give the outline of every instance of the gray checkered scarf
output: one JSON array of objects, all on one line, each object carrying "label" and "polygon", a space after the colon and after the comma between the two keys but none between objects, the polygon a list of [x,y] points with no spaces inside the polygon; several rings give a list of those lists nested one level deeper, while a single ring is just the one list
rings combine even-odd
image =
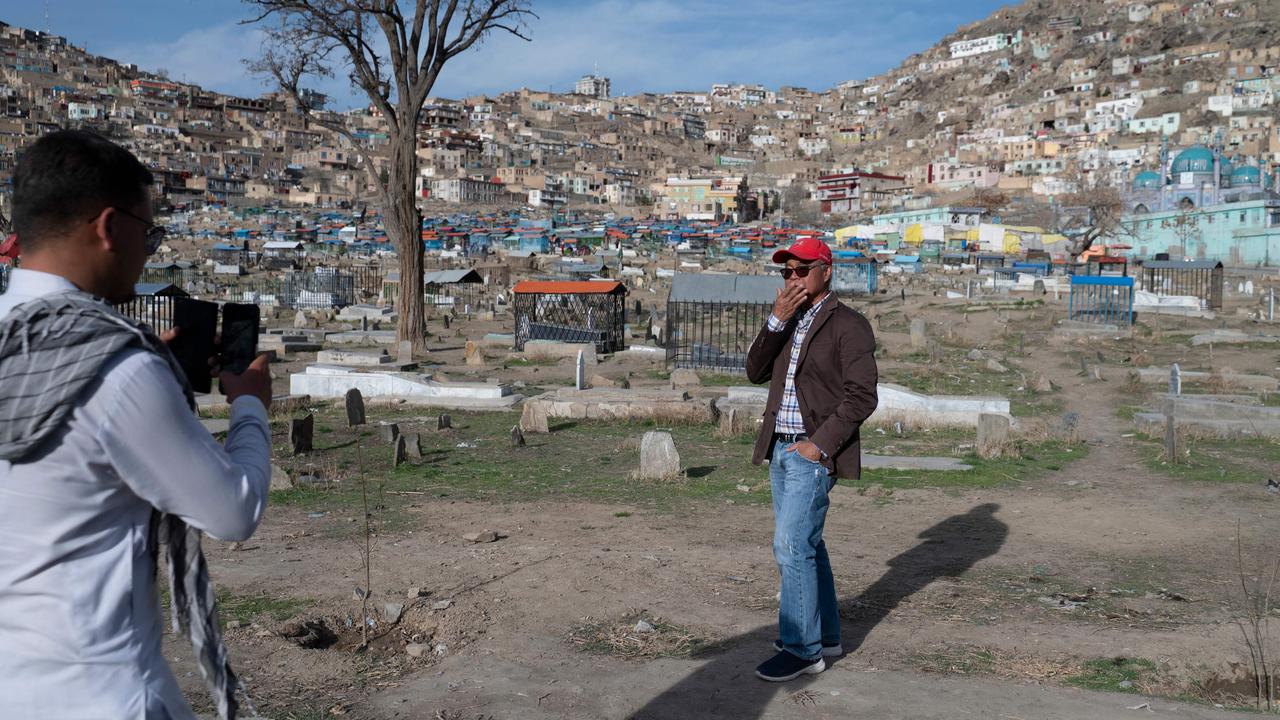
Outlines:
[{"label": "gray checkered scarf", "polygon": [[[94,296],[77,290],[40,297],[17,306],[0,323],[0,458],[19,463],[66,421],[81,393],[116,353],[130,347],[142,348],[165,359],[181,385],[188,402],[194,412],[194,397],[185,375],[166,345],[145,325],[131,321]],[[152,518],[150,550],[156,557],[161,543],[165,545],[174,632],[186,632],[221,720],[234,720],[238,705],[235,695],[239,683],[229,664],[217,619],[214,590],[201,548],[201,532],[175,516],[156,512]]]}]

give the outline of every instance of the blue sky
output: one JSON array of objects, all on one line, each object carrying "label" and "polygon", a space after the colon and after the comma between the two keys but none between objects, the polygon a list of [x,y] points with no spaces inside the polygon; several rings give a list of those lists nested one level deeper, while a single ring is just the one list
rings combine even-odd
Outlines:
[{"label": "blue sky", "polygon": [[[433,95],[455,98],[527,87],[567,92],[578,77],[595,69],[613,80],[614,95],[646,91],[705,90],[714,82],[761,83],[771,88],[792,84],[820,91],[847,79],[860,79],[889,69],[963,25],[985,17],[1006,3],[996,0],[812,0],[802,3],[754,0],[532,0],[539,18],[528,21],[532,43],[499,33],[451,62],[434,88]],[[260,31],[237,22],[250,16],[248,5],[232,0],[29,0],[0,11],[0,21],[33,29],[48,29],[93,52],[151,70],[166,69],[171,77],[223,92],[252,96],[268,89],[263,80],[247,74],[240,60],[258,54]],[[340,108],[362,103],[344,80],[332,80],[314,85],[330,94]]]}]

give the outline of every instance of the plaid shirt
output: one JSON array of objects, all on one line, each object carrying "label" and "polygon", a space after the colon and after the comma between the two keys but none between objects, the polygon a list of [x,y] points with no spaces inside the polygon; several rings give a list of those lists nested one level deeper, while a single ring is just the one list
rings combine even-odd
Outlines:
[{"label": "plaid shirt", "polygon": [[[806,433],[795,387],[795,376],[801,349],[814,318],[830,294],[828,293],[820,302],[812,307],[799,319],[792,338],[789,363],[786,375],[781,402],[776,419],[775,432],[782,434],[801,434]],[[768,319],[768,329],[772,332],[780,332],[786,329],[786,323],[778,320],[771,314]]]}]

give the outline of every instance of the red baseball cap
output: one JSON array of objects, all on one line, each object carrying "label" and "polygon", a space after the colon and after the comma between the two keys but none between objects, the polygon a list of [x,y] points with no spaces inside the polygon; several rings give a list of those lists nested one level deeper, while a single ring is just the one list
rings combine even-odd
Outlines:
[{"label": "red baseball cap", "polygon": [[829,266],[832,262],[832,254],[830,249],[826,244],[816,237],[805,237],[798,240],[788,248],[776,251],[772,257],[772,262],[781,264],[790,259],[794,259],[806,262],[821,261]]}]

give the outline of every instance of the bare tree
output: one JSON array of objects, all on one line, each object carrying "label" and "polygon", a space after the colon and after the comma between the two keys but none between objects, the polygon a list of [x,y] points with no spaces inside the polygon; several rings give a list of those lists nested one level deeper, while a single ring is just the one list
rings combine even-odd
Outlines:
[{"label": "bare tree", "polygon": [[1114,186],[1096,185],[1061,197],[1056,229],[1071,238],[1071,255],[1079,255],[1101,240],[1132,237],[1132,232],[1122,221],[1126,206],[1122,194]]},{"label": "bare tree", "polygon": [[997,215],[1007,206],[1011,203],[1011,199],[1006,193],[992,188],[974,187],[971,194],[962,201],[965,206],[982,209],[984,218]]},{"label": "bare tree", "polygon": [[[351,146],[378,195],[387,234],[397,251],[400,275],[397,340],[410,340],[418,352],[425,349],[424,253],[420,237],[421,219],[414,192],[418,172],[417,133],[422,108],[446,63],[477,44],[492,31],[501,30],[526,40],[525,21],[534,16],[525,0],[245,0],[259,12],[250,22],[268,22],[261,58],[249,65],[253,71],[270,76],[314,122],[344,137]],[[340,118],[318,112],[303,96],[305,82],[334,75],[335,66],[345,68],[353,85],[363,91],[387,128],[389,139],[386,158],[376,157],[370,148],[359,141]]]}]

